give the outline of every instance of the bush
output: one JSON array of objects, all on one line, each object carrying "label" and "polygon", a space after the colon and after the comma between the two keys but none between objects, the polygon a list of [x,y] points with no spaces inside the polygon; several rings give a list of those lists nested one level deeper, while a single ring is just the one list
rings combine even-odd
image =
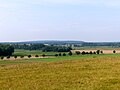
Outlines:
[{"label": "bush", "polygon": [[82,55],[85,55],[87,53],[84,51],[83,50]]},{"label": "bush", "polygon": [[3,58],[5,57],[1,56],[1,60],[5,59]]},{"label": "bush", "polygon": [[37,55],[35,55],[35,57],[40,57]]},{"label": "bush", "polygon": [[113,52],[114,53],[116,53],[115,49]]},{"label": "bush", "polygon": [[42,53],[42,57],[45,57],[47,55],[43,54]]},{"label": "bush", "polygon": [[80,51],[78,51],[74,52],[78,55],[80,55]]},{"label": "bush", "polygon": [[93,54],[96,54],[96,52],[93,52]]},{"label": "bush", "polygon": [[60,55],[56,54],[55,54],[56,57]]},{"label": "bush", "polygon": [[10,56],[7,56],[7,59],[10,59]]},{"label": "bush", "polygon": [[89,52],[85,52],[85,54],[89,54]]},{"label": "bush", "polygon": [[100,54],[100,50],[97,50],[96,53],[99,54]]},{"label": "bush", "polygon": [[20,58],[24,58],[24,56],[20,56]]},{"label": "bush", "polygon": [[59,56],[62,56],[61,52],[60,54],[59,52]]},{"label": "bush", "polygon": [[28,54],[28,58],[31,58],[33,56],[29,55]]},{"label": "bush", "polygon": [[91,52],[90,50],[89,54],[93,54],[92,50]]},{"label": "bush", "polygon": [[103,54],[103,51],[101,51],[101,54]]},{"label": "bush", "polygon": [[71,56],[74,54],[71,52],[71,51],[67,54]]},{"label": "bush", "polygon": [[14,56],[15,60],[17,57],[18,56]]},{"label": "bush", "polygon": [[63,56],[66,56],[65,52],[64,54],[63,52]]}]

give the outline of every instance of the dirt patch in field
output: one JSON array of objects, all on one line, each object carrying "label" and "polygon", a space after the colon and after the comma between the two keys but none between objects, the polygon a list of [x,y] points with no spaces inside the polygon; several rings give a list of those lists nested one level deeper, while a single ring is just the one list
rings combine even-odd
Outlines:
[{"label": "dirt patch in field", "polygon": [[[91,52],[96,52],[98,50],[73,50],[71,51],[75,53],[77,51],[84,52],[82,51],[88,52],[93,51]],[[112,54],[113,52],[113,50],[102,50],[104,54]],[[116,53],[120,53],[120,50],[116,50]]]}]

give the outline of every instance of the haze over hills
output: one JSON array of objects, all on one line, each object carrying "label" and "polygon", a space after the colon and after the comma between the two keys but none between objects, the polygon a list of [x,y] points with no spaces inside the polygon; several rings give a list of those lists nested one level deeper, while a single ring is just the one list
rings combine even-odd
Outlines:
[{"label": "haze over hills", "polygon": [[15,42],[0,42],[1,43],[2,43],[5,44],[3,43],[8,44],[80,44],[85,42],[83,41],[76,41],[68,40],[64,41],[60,40],[40,40],[36,41],[29,41]]},{"label": "haze over hills", "polygon": [[71,45],[84,46],[109,46],[116,47],[120,47],[120,42],[90,42],[80,41],[66,40],[67,41],[63,40],[64,41],[60,40],[40,40],[36,41],[28,41],[14,42],[0,42],[2,44],[42,44],[55,45],[69,45],[67,44]]},{"label": "haze over hills", "polygon": [[120,42],[90,42],[86,41],[88,42],[84,41],[72,40],[37,40],[35,41],[20,41],[16,42],[18,41],[11,42],[13,41],[9,42],[0,42],[0,43],[4,43],[2,44],[6,43],[7,45],[7,43],[10,44],[53,44],[51,43],[56,44],[75,44],[88,43],[120,43]]}]

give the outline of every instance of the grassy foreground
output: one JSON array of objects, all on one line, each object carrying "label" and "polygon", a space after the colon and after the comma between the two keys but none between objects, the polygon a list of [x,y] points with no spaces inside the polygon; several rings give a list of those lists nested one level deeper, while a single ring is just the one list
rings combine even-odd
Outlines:
[{"label": "grassy foreground", "polygon": [[[30,62],[28,63],[24,63],[29,61],[27,60],[22,60],[25,62],[14,64],[16,63],[12,63],[17,61],[11,61],[11,63],[2,63],[7,61],[3,61],[0,65],[0,90],[119,90],[120,86],[120,59],[119,55],[107,55],[103,56],[82,56],[81,58],[77,56],[71,57],[71,60],[70,57],[53,58],[53,62],[47,62],[52,60],[51,59],[46,62],[41,62],[42,60],[38,62],[38,60],[30,60]],[[56,60],[61,59],[58,61]]]}]

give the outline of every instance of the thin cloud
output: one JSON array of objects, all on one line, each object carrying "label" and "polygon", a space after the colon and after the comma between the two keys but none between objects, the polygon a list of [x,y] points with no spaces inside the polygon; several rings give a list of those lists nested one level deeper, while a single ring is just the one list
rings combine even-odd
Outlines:
[{"label": "thin cloud", "polygon": [[46,5],[55,4],[66,4],[79,5],[83,4],[84,6],[84,4],[87,5],[85,4],[90,5],[98,5],[111,6],[120,6],[120,0],[33,0],[35,1],[30,0],[27,2],[35,4],[39,4],[43,5],[41,4],[45,5],[48,4]]},{"label": "thin cloud", "polygon": [[62,4],[67,5],[65,4],[70,5],[94,5],[92,6],[96,5],[100,5],[104,6],[102,5],[107,6],[120,6],[120,0],[33,0],[35,1],[31,0],[16,0],[18,1],[14,0],[10,1],[12,2],[5,0],[7,2],[5,3],[1,3],[0,1],[0,8],[7,8],[16,6],[27,5],[31,5],[35,4],[42,5],[55,5],[59,4],[60,6]]},{"label": "thin cloud", "polygon": [[0,3],[0,8],[11,8],[16,6],[16,4],[10,3]]}]

